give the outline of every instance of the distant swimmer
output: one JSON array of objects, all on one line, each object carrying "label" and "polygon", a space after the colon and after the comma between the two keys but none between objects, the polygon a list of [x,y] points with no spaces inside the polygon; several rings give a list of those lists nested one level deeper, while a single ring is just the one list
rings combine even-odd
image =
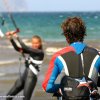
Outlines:
[{"label": "distant swimmer", "polygon": [[[10,40],[12,44],[16,51],[21,52],[25,58],[25,68],[26,66],[24,73],[19,77],[21,78],[17,79],[14,85],[7,94],[7,99],[5,100],[12,100],[14,96],[20,92],[22,89],[23,91],[23,100],[30,100],[30,99],[32,95],[32,93],[36,85],[37,81],[37,77],[38,73],[40,70],[40,65],[42,64],[44,56],[44,53],[42,47],[42,41],[40,37],[36,35],[32,37],[32,47],[29,47],[24,44],[17,34],[18,33],[8,32],[6,34],[8,39]],[[15,37],[21,46],[22,47],[17,46],[17,45],[13,37]],[[27,59],[25,56],[25,54],[28,54],[29,55]]]},{"label": "distant swimmer", "polygon": [[[66,47],[59,51],[54,54],[50,62],[49,67],[46,73],[45,78],[42,84],[43,89],[47,92],[50,93],[54,93],[54,95],[60,97],[61,99],[62,100],[90,100],[91,97],[97,98],[99,94],[98,93],[97,89],[98,73],[100,73],[100,55],[96,49],[88,46],[88,45],[83,42],[86,35],[86,28],[84,23],[81,18],[77,17],[69,17],[69,18],[65,20],[62,24],[63,35],[64,35],[69,46]],[[61,78],[61,82],[57,84],[56,78],[57,80],[58,75],[61,75],[61,72],[64,72],[64,77]],[[97,100],[99,99],[94,99]]]}]

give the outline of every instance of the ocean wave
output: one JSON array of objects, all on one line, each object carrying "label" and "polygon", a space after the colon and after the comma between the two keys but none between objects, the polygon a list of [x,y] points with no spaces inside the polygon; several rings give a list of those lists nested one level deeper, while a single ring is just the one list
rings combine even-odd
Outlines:
[{"label": "ocean wave", "polygon": [[98,19],[98,16],[94,16],[94,19]]},{"label": "ocean wave", "polygon": [[27,30],[26,32],[27,34],[32,33],[34,32],[31,30]]},{"label": "ocean wave", "polygon": [[[50,47],[48,47],[45,51],[47,55],[52,55],[58,51],[62,49],[64,48],[62,48]],[[96,48],[96,49],[100,54],[100,49]]]},{"label": "ocean wave", "polygon": [[90,17],[88,16],[85,18],[90,19]]},{"label": "ocean wave", "polygon": [[0,48],[7,48],[12,49],[14,48],[10,45],[6,46],[2,45],[0,45]]},{"label": "ocean wave", "polygon": [[[13,49],[13,47],[10,43],[9,45],[0,45],[0,48],[4,48]],[[22,40],[26,45],[31,46],[31,41],[28,39],[22,39]],[[19,46],[20,46],[18,42],[17,44]]]},{"label": "ocean wave", "polygon": [[91,30],[95,30],[95,28],[93,27],[88,28]]},{"label": "ocean wave", "polygon": [[45,50],[47,55],[51,55],[58,51],[62,49],[62,48],[50,47],[49,47]]},{"label": "ocean wave", "polygon": [[16,60],[10,60],[6,61],[0,61],[0,65],[4,65],[9,64],[18,63],[20,61]]},{"label": "ocean wave", "polygon": [[[60,30],[58,22],[59,23],[61,24],[62,21],[66,19],[66,17],[71,16],[69,17],[74,16],[81,16],[83,18],[87,25],[89,27],[93,26],[94,27],[100,26],[100,13],[98,12],[79,12],[81,13],[75,12],[61,12],[55,13],[57,12],[51,13],[52,12],[48,13],[15,13],[17,14],[13,13],[15,14],[15,19],[19,20],[18,22],[19,26],[21,29],[20,36],[25,37],[26,39],[26,37],[30,38],[34,35],[32,34],[35,33],[38,35],[43,36],[41,37],[45,40],[55,40],[55,38],[56,36],[56,38],[58,41],[63,39],[64,38],[59,35],[58,36],[58,32],[60,35],[61,31],[61,28]],[[9,28],[13,29],[12,28],[12,23],[9,23],[8,27],[9,25]],[[94,36],[91,36],[91,38],[94,38]],[[47,21],[50,23],[49,25],[47,22]],[[49,33],[47,37],[47,32]],[[25,25],[27,25],[27,29],[26,27]],[[53,33],[55,33],[55,36],[54,35]],[[7,13],[3,14],[6,15],[6,14]],[[51,23],[54,22],[54,24]],[[24,21],[24,25],[23,23]],[[100,31],[99,29],[98,31]],[[97,32],[96,34],[98,34]],[[58,17],[55,17],[56,16]],[[7,18],[8,20],[8,17]],[[43,20],[44,19],[46,20]],[[47,30],[49,31],[46,31]],[[91,32],[92,34],[92,31]]]},{"label": "ocean wave", "polygon": [[7,75],[5,74],[7,73],[0,73],[0,77],[3,76]]},{"label": "ocean wave", "polygon": [[65,17],[63,15],[59,15],[60,19],[61,18]]}]

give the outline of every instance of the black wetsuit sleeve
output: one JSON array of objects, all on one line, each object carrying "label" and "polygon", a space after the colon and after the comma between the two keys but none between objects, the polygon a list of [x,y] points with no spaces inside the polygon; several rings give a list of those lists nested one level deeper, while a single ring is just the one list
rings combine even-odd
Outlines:
[{"label": "black wetsuit sleeve", "polygon": [[11,40],[10,40],[13,46],[16,51],[21,52],[19,51],[23,49],[19,47],[18,47],[16,43],[12,38]]},{"label": "black wetsuit sleeve", "polygon": [[97,86],[100,87],[100,76],[98,76]]},{"label": "black wetsuit sleeve", "polygon": [[25,45],[19,37],[17,39],[20,44],[22,48],[24,53],[32,53],[30,52],[37,54],[38,54],[41,53],[39,54],[43,53],[43,51],[39,49],[34,49]]}]

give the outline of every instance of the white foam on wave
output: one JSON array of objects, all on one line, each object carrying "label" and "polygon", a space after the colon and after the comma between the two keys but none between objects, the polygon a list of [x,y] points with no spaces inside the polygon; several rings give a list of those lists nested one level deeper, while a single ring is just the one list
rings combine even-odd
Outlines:
[{"label": "white foam on wave", "polygon": [[90,27],[90,30],[95,30],[95,28],[94,27]]},{"label": "white foam on wave", "polygon": [[88,16],[85,18],[89,19],[91,17]]},{"label": "white foam on wave", "polygon": [[7,75],[5,74],[7,73],[0,73],[0,77],[3,76]]},{"label": "white foam on wave", "polygon": [[50,47],[49,47],[45,50],[47,55],[51,55],[58,51],[62,49],[62,48]]},{"label": "white foam on wave", "polygon": [[[5,48],[3,49],[7,48],[10,49],[14,49],[12,45],[11,44],[5,45],[1,45],[0,43],[0,48]],[[29,39],[22,39],[22,40],[26,45],[31,46],[31,42],[29,42]],[[20,45],[17,40],[15,40],[18,46],[20,46]]]},{"label": "white foam on wave", "polygon": [[2,45],[0,45],[0,48],[7,48],[12,49],[14,48],[10,45],[6,46]]},{"label": "white foam on wave", "polygon": [[[64,48],[62,48],[50,47],[48,47],[45,51],[47,55],[52,55],[58,51],[62,49]],[[96,48],[99,53],[100,53],[100,50]]]},{"label": "white foam on wave", "polygon": [[63,15],[59,15],[60,19],[61,18],[65,17]]},{"label": "white foam on wave", "polygon": [[98,16],[94,16],[94,19],[98,19]]},{"label": "white foam on wave", "polygon": [[17,60],[10,60],[8,61],[0,61],[0,65],[10,64],[17,63],[19,61]]}]

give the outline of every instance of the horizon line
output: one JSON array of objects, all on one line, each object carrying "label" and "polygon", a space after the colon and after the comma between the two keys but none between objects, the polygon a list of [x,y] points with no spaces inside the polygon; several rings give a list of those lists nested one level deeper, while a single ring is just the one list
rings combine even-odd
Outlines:
[{"label": "horizon line", "polygon": [[[75,13],[80,12],[78,13],[83,12],[88,12],[86,13],[91,12],[100,12],[100,11],[11,11],[10,13],[67,13],[67,12],[69,13],[72,12],[70,13],[74,12],[72,13],[77,12]],[[8,11],[0,11],[0,13],[8,13],[10,12]]]}]

